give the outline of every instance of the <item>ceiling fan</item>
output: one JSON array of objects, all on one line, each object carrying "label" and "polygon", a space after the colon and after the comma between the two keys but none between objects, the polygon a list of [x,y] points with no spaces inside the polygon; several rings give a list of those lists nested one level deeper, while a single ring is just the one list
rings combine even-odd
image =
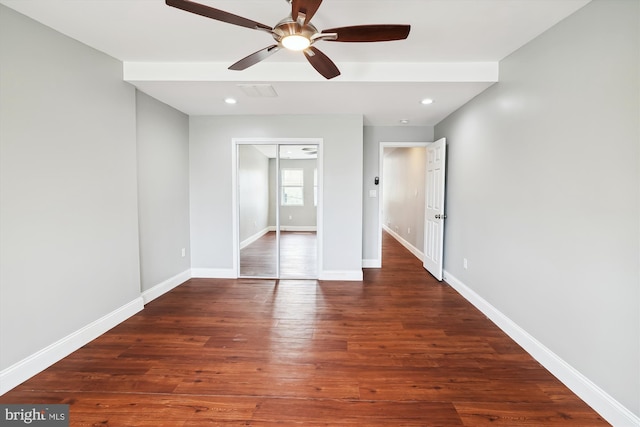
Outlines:
[{"label": "ceiling fan", "polygon": [[374,42],[400,40],[408,37],[410,30],[410,25],[366,25],[339,27],[320,31],[310,22],[323,0],[286,0],[291,6],[291,14],[279,22],[273,27],[236,15],[198,3],[188,0],[166,0],[167,5],[216,20],[252,29],[266,32],[272,35],[277,43],[260,50],[242,59],[228,68],[232,70],[243,70],[267,58],[282,48],[298,51],[302,51],[309,62],[319,73],[327,79],[331,79],[341,74],[336,65],[323,53],[313,45],[317,42],[322,40],[340,42]]}]

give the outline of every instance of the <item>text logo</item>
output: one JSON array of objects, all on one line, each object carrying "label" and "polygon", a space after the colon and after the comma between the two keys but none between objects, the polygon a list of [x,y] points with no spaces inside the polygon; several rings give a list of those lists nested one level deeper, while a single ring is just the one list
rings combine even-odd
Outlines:
[{"label": "text logo", "polygon": [[0,426],[26,426],[49,427],[69,427],[69,405],[63,404],[4,404],[0,406]]}]

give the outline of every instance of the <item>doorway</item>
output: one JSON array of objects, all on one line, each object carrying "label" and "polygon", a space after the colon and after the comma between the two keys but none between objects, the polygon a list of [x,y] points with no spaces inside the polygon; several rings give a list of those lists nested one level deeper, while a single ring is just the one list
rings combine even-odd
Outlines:
[{"label": "doorway", "polygon": [[378,241],[379,259],[382,260],[382,230],[386,231],[422,261],[424,244],[423,236],[424,230],[423,218],[426,189],[425,169],[426,149],[428,142],[390,142],[380,144],[380,170],[381,180],[380,184]]},{"label": "doorway", "polygon": [[235,139],[233,148],[234,158],[233,184],[234,198],[234,268],[237,277],[247,278],[316,279],[319,273],[321,240],[321,190],[322,172],[321,139]]},{"label": "doorway", "polygon": [[382,262],[382,233],[384,229],[423,262],[425,267],[437,280],[442,280],[443,266],[444,218],[445,164],[446,140],[443,138],[433,143],[380,143],[379,171],[382,179],[379,198],[378,257]]}]

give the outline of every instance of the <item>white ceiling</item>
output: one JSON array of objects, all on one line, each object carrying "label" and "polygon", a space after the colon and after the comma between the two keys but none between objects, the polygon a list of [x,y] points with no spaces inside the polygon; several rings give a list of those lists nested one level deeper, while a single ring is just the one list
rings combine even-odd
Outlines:
[{"label": "white ceiling", "polygon": [[[280,159],[307,160],[313,160],[317,159],[317,145],[311,144],[300,145],[290,144],[280,146]],[[257,144],[251,146],[255,148],[268,158],[276,158],[278,153],[276,144]]]},{"label": "white ceiling", "polygon": [[[585,0],[325,0],[312,21],[318,29],[361,24],[411,24],[408,40],[379,43],[340,43],[321,41],[315,45],[331,58],[342,71],[342,75],[330,81],[323,80],[301,54],[283,50],[245,71],[231,71],[226,68],[238,60],[275,42],[268,34],[216,21],[167,6],[163,0],[0,0],[5,5],[90,46],[124,62],[124,78],[148,94],[190,115],[261,114],[362,114],[369,125],[398,125],[401,118],[410,120],[409,125],[434,125],[498,80],[498,62],[506,56],[589,2]],[[290,7],[285,0],[200,0],[199,2],[272,26],[289,13]],[[274,98],[258,98],[247,96],[236,86],[240,83],[271,83],[278,95]],[[237,98],[238,104],[228,105],[222,101],[227,97]],[[434,103],[425,107],[418,102],[424,98],[432,98]]]}]

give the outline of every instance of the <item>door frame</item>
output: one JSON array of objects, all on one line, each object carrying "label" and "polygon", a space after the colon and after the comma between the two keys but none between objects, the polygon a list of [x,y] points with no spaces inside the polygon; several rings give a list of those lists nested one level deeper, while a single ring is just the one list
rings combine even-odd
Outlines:
[{"label": "door frame", "polygon": [[[317,155],[318,193],[316,210],[317,214],[316,225],[317,229],[316,233],[317,253],[317,271],[319,275],[322,270],[323,237],[323,138],[232,138],[232,169],[231,173],[232,207],[233,263],[233,274],[235,278],[240,278],[240,270],[239,259],[240,255],[239,242],[239,204],[237,175],[238,171],[238,162],[237,151],[239,145],[317,145],[318,149]],[[277,225],[279,225],[279,205],[276,208]],[[279,187],[279,174],[276,172],[276,181]],[[277,270],[279,275],[279,264]],[[279,263],[279,253],[277,257]]]},{"label": "door frame", "polygon": [[[384,152],[385,148],[407,148],[422,147],[426,149],[428,145],[433,142],[379,142],[379,165],[378,206],[378,224],[377,231],[378,235],[377,238],[378,254],[377,265],[371,265],[370,268],[382,268],[382,251],[383,207],[383,187],[384,171],[383,166]],[[425,186],[425,194],[427,189]],[[420,259],[421,263],[424,259]]]}]

